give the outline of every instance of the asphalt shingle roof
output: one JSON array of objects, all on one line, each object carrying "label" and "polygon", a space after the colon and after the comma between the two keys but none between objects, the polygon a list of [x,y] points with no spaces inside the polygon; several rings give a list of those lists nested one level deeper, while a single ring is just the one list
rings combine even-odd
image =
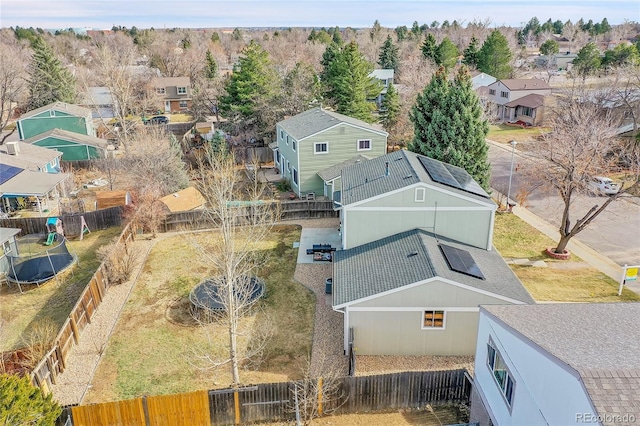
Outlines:
[{"label": "asphalt shingle roof", "polygon": [[[527,303],[536,303],[496,250],[489,251],[462,244],[443,237],[438,237],[427,231],[415,229],[346,250],[335,251],[334,264],[333,302],[334,306],[340,305],[435,277],[440,277],[485,291]],[[450,269],[438,246],[439,242],[469,252],[484,275],[485,280],[469,276]]]},{"label": "asphalt shingle roof", "polygon": [[369,157],[362,155],[358,155],[349,159],[337,164],[331,166],[325,169],[318,171],[317,173],[326,183],[340,176],[344,168],[357,163],[363,162],[369,160]]},{"label": "asphalt shingle roof", "polygon": [[0,145],[0,159],[4,165],[5,164],[30,170],[38,171],[38,168],[62,156],[62,152],[60,152],[20,141],[18,142],[19,154],[17,155],[8,154],[8,149],[6,144]]},{"label": "asphalt shingle roof", "polygon": [[495,305],[482,307],[489,313],[520,333],[532,342],[571,367],[579,373],[596,409],[601,416],[628,413],[640,420],[640,328],[637,323],[640,316],[640,303],[548,304],[523,306],[509,306]]},{"label": "asphalt shingle roof", "polygon": [[551,89],[550,85],[543,80],[532,78],[534,79],[504,79],[498,81],[506,86],[509,90],[513,91],[530,90],[549,90]]},{"label": "asphalt shingle roof", "polygon": [[366,129],[380,134],[387,135],[384,131],[361,120],[331,111],[326,110],[318,107],[301,113],[280,122],[277,124],[292,137],[298,141],[315,134],[333,127],[341,123],[345,123]]},{"label": "asphalt shingle roof", "polygon": [[55,102],[44,106],[27,112],[21,115],[20,120],[32,117],[37,115],[43,112],[53,109],[66,112],[79,117],[85,117],[91,114],[91,110],[80,106],[63,102]]},{"label": "asphalt shingle roof", "polygon": [[454,191],[485,203],[489,202],[488,197],[484,197],[435,182],[430,177],[418,159],[421,155],[405,150],[398,150],[362,163],[355,164],[342,170],[342,204],[347,205],[368,199],[372,197],[386,193],[421,182],[450,191]]},{"label": "asphalt shingle roof", "polygon": [[71,141],[77,143],[97,147],[95,148],[106,149],[108,145],[108,141],[96,137],[73,132],[56,128],[34,136],[23,141],[25,143],[31,144],[37,141],[50,137]]}]

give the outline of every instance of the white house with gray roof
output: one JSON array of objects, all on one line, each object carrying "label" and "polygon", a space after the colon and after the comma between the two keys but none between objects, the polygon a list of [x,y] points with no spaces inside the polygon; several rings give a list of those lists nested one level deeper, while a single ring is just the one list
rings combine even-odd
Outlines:
[{"label": "white house with gray roof", "polygon": [[587,304],[573,303],[518,306],[481,306],[478,330],[470,420],[481,425],[577,425],[581,424],[628,425],[640,422],[640,328],[637,323],[640,316],[640,303],[607,303]]},{"label": "white house with gray roof", "polygon": [[387,133],[380,128],[357,119],[321,108],[314,108],[284,120],[276,124],[277,142],[271,146],[274,151],[275,165],[283,177],[289,181],[294,192],[299,196],[312,192],[318,195],[330,196],[334,191],[335,173],[330,173],[330,180],[325,180],[317,173],[340,163],[362,156],[372,158],[384,155],[387,151]]},{"label": "white house with gray roof", "polygon": [[344,314],[344,350],[348,349],[348,337],[352,329],[354,347],[357,355],[472,355],[475,351],[479,309],[480,304],[525,304],[534,303],[533,299],[498,253],[464,244],[420,229],[413,229],[345,250],[339,250],[334,253],[332,295],[333,309]]},{"label": "white house with gray roof", "polygon": [[417,228],[427,230],[441,236],[487,250],[492,248],[493,227],[496,205],[490,197],[465,170],[406,150],[401,150],[343,168],[341,175],[341,190],[335,194],[334,200],[340,211],[342,235],[342,248],[347,249]]}]

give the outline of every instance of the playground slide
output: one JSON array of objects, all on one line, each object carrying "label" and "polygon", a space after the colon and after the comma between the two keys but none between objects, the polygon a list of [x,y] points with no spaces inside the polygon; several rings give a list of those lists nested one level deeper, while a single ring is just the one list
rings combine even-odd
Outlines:
[{"label": "playground slide", "polygon": [[53,242],[55,240],[56,234],[55,232],[50,232],[48,235],[47,240],[45,243],[46,246],[50,246]]}]

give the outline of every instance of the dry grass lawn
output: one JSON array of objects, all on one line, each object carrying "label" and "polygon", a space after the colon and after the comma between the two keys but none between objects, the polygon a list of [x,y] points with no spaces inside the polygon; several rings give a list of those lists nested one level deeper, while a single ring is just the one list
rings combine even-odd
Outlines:
[{"label": "dry grass lawn", "polygon": [[532,142],[543,133],[549,129],[542,127],[534,127],[524,128],[502,124],[497,124],[495,125],[491,125],[487,137],[487,139],[501,143],[507,144],[512,140],[516,140],[518,143],[519,149],[522,149],[522,143]]},{"label": "dry grass lawn", "polygon": [[[223,325],[215,324],[198,326],[190,315],[189,293],[201,280],[207,277],[207,267],[202,262],[190,239],[196,239],[201,244],[211,244],[213,233],[209,232],[173,236],[158,242],[151,251],[132,293],[126,304],[93,380],[91,389],[84,403],[126,399],[147,395],[157,395],[226,387],[231,383],[230,368],[226,365],[203,372],[194,366],[194,350],[208,347],[219,355],[224,355],[229,335]],[[252,326],[268,317],[272,323],[273,333],[260,364],[246,366],[241,372],[242,383],[258,383],[286,381],[300,376],[307,357],[310,352],[315,301],[311,292],[293,280],[298,248],[293,249],[293,243],[300,239],[300,226],[282,226],[275,228],[268,240],[258,247],[266,256],[266,264],[257,275],[266,282],[266,295],[259,303],[262,308],[259,313],[244,320],[244,326]]]},{"label": "dry grass lawn", "polygon": [[7,351],[23,347],[23,337],[29,334],[36,324],[50,321],[58,331],[65,322],[79,296],[101,262],[95,257],[97,249],[117,237],[122,230],[118,227],[114,227],[103,231],[95,231],[85,235],[83,240],[73,240],[67,241],[67,246],[70,252],[78,256],[79,263],[59,276],[40,285],[23,286],[24,295],[20,293],[15,284],[11,288],[3,285],[0,289],[0,351]]},{"label": "dry grass lawn", "polygon": [[509,265],[536,301],[577,302],[605,302],[640,301],[640,295],[625,288],[621,296],[617,296],[618,288],[618,283],[606,275],[590,266],[575,255],[568,261],[564,261],[552,259],[544,254],[544,249],[555,244],[552,240],[529,225],[513,214],[497,214],[495,222],[494,245],[504,258],[525,258],[531,260],[542,260],[549,266],[545,268],[528,266]]}]

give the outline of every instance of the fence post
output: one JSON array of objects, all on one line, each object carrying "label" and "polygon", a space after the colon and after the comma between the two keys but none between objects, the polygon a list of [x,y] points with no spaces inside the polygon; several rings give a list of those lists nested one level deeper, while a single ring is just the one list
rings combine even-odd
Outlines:
[{"label": "fence post", "polygon": [[70,318],[70,322],[72,330],[72,334],[74,339],[75,344],[78,345],[79,343],[79,333],[77,325],[72,313],[69,318]]},{"label": "fence post", "polygon": [[240,409],[239,394],[237,390],[234,390],[234,399],[235,419],[235,424],[237,425],[241,424],[241,416]]},{"label": "fence post", "polygon": [[323,378],[319,376],[317,385],[318,387],[318,415],[322,417],[323,411],[323,393],[322,389],[323,383]]}]

